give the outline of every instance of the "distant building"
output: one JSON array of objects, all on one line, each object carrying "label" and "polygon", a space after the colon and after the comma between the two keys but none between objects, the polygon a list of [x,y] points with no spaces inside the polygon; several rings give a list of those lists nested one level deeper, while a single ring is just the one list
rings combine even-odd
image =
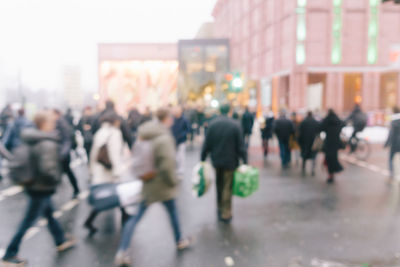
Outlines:
[{"label": "distant building", "polygon": [[63,71],[62,75],[63,79],[63,85],[66,102],[67,106],[73,108],[81,108],[83,104],[83,91],[81,87],[81,70],[79,66],[64,66],[62,71]]},{"label": "distant building", "polygon": [[360,103],[366,110],[380,112],[400,103],[400,69],[396,62],[400,62],[400,6],[393,3],[382,4],[380,0],[230,0],[218,0],[213,11],[215,20],[214,34],[217,38],[230,38],[232,69],[241,70],[250,78],[259,81],[262,106],[271,106],[275,111],[284,106],[291,109],[323,109],[332,108],[345,113],[350,111],[356,103]]}]

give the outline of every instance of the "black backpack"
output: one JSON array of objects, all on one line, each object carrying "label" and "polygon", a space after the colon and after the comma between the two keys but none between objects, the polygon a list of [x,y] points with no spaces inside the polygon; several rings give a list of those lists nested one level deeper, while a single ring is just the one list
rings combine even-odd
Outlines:
[{"label": "black backpack", "polygon": [[11,161],[10,159],[9,163],[9,177],[14,183],[18,185],[25,186],[29,185],[33,183],[35,178],[35,166],[33,160],[33,156],[32,147],[27,144],[22,144],[13,150]]}]

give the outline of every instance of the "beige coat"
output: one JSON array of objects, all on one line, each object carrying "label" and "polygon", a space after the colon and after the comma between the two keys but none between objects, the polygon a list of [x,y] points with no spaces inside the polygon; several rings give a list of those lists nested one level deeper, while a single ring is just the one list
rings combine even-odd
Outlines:
[{"label": "beige coat", "polygon": [[[108,123],[103,123],[101,127],[97,132],[94,137],[93,145],[90,156],[90,165],[92,176],[92,184],[113,183],[118,182],[121,175],[123,171],[123,162],[122,158],[123,152],[123,147],[124,143],[121,131],[117,128]],[[107,142],[107,147],[110,159],[112,163],[113,168],[110,170],[106,169],[104,166],[97,162],[97,158],[99,150]]]},{"label": "beige coat", "polygon": [[161,202],[173,199],[177,197],[179,180],[176,174],[176,160],[175,162],[176,155],[175,142],[170,130],[158,121],[150,121],[141,126],[138,131],[139,138],[151,141],[153,145],[154,153],[154,162],[156,174],[156,177],[144,183],[143,190],[143,197],[147,204],[150,204],[156,202]]}]

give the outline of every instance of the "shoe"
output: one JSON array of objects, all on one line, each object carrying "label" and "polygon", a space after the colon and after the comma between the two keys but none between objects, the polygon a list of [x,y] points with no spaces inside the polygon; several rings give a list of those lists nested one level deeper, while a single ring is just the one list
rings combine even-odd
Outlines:
[{"label": "shoe", "polygon": [[59,252],[63,252],[68,250],[72,248],[76,245],[76,240],[73,238],[69,238],[66,240],[61,244],[57,246],[57,251]]},{"label": "shoe", "polygon": [[334,178],[328,178],[327,181],[328,184],[333,184],[335,182]]},{"label": "shoe", "polygon": [[7,267],[22,267],[27,266],[27,261],[19,258],[17,257],[13,257],[11,258],[3,258],[1,267],[2,266]]},{"label": "shoe", "polygon": [[225,218],[221,217],[220,216],[219,221],[224,223],[227,224],[231,223],[232,219],[232,217],[228,218]]},{"label": "shoe", "polygon": [[97,228],[90,224],[84,224],[84,226],[88,231],[89,233],[87,234],[91,237],[95,235],[98,231],[98,229]]},{"label": "shoe", "polygon": [[73,200],[80,198],[79,197],[80,192],[75,192],[72,197]]},{"label": "shoe", "polygon": [[177,249],[178,251],[182,251],[186,249],[190,248],[193,242],[193,239],[191,238],[185,238],[180,241],[179,241],[177,245]]},{"label": "shoe", "polygon": [[115,257],[115,265],[119,267],[128,267],[132,265],[132,260],[130,256],[128,255],[127,251],[118,251]]}]

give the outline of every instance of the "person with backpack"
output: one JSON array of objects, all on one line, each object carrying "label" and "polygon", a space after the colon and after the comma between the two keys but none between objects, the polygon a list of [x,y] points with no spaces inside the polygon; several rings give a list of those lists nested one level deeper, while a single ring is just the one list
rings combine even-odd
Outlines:
[{"label": "person with backpack", "polygon": [[52,113],[47,111],[36,113],[34,120],[37,129],[27,129],[21,132],[21,138],[26,147],[29,157],[25,157],[26,161],[19,161],[21,164],[18,169],[28,169],[31,171],[25,174],[25,177],[14,177],[10,175],[12,179],[21,181],[25,180],[24,187],[29,200],[29,204],[23,220],[8,247],[2,260],[5,266],[26,266],[27,261],[19,258],[18,255],[19,248],[25,234],[37,221],[42,216],[46,218],[48,222],[48,227],[54,239],[58,252],[62,252],[73,247],[76,241],[72,238],[67,238],[62,229],[60,224],[53,216],[54,210],[51,198],[54,194],[61,180],[61,169],[58,150],[59,149],[58,138],[54,133],[56,121]]},{"label": "person with backpack", "polygon": [[116,266],[130,266],[131,262],[128,252],[132,236],[137,225],[150,205],[159,202],[161,202],[167,210],[174,233],[177,250],[183,250],[187,248],[191,245],[191,239],[182,237],[178,216],[178,212],[175,200],[178,194],[179,184],[179,180],[176,175],[175,148],[175,142],[170,130],[173,123],[173,118],[169,110],[165,108],[161,108],[156,113],[157,120],[150,121],[144,124],[139,128],[138,135],[139,140],[150,141],[153,149],[154,173],[140,177],[144,182],[142,191],[143,201],[140,205],[136,215],[131,216],[126,222],[123,227],[118,251],[116,255],[115,262]]},{"label": "person with backpack", "polygon": [[385,147],[389,147],[390,148],[389,161],[389,169],[391,178],[394,178],[394,168],[393,161],[395,154],[399,153],[400,151],[400,108],[398,107],[394,107],[393,110],[393,114],[391,117],[391,125],[389,135],[387,140],[385,144]]},{"label": "person with backpack", "polygon": [[367,114],[363,112],[359,104],[356,104],[353,111],[352,112],[346,120],[346,123],[351,122],[353,126],[353,132],[349,140],[350,147],[351,151],[352,154],[357,148],[358,139],[357,134],[363,131],[367,125],[368,119]]},{"label": "person with backpack", "polygon": [[[91,186],[118,182],[122,171],[122,158],[124,142],[120,128],[121,124],[120,117],[115,113],[108,113],[102,117],[100,129],[95,134],[90,157],[90,168],[92,176]],[[94,220],[101,211],[100,210],[92,209],[87,219],[85,220],[84,227],[88,229],[90,235],[92,235],[98,231],[93,225]],[[125,216],[124,212],[122,216]]]},{"label": "person with backpack", "polygon": [[57,120],[56,123],[56,131],[58,134],[60,141],[61,148],[60,149],[61,162],[63,173],[65,173],[69,179],[70,182],[73,188],[73,199],[77,198],[80,192],[77,179],[70,166],[71,160],[71,151],[76,147],[76,143],[74,131],[66,120],[62,115],[60,111],[54,108],[53,113]]},{"label": "person with backpack", "polygon": [[16,148],[21,145],[22,142],[21,137],[21,133],[24,129],[28,128],[33,127],[33,126],[32,122],[28,120],[25,116],[25,111],[24,109],[20,109],[19,111],[18,109],[18,116],[6,131],[2,139],[2,141],[5,147],[11,152]]},{"label": "person with backpack", "polygon": [[232,219],[232,198],[234,171],[238,168],[240,159],[242,159],[244,163],[247,163],[247,151],[244,142],[242,129],[240,123],[229,117],[228,115],[232,109],[229,105],[222,105],[220,109],[221,115],[215,119],[210,125],[206,135],[201,154],[201,161],[204,162],[209,154],[211,154],[212,163],[216,171],[217,199],[218,210],[217,211],[219,221],[226,223],[230,223]]}]

